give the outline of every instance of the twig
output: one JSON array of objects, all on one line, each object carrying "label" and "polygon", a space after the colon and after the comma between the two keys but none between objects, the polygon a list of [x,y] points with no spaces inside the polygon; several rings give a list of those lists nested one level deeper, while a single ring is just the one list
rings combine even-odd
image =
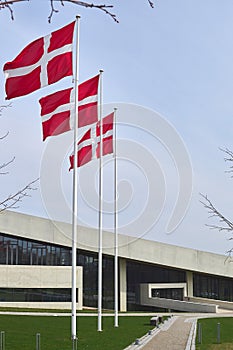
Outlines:
[{"label": "twig", "polygon": [[154,9],[154,3],[150,0],[148,0],[148,2],[152,9],[153,7]]},{"label": "twig", "polygon": [[5,105],[1,105],[0,108],[0,116],[1,116],[3,109],[12,107],[12,103],[10,102],[9,104]]},{"label": "twig", "polygon": [[232,248],[226,252],[227,254],[227,256],[225,260],[225,264],[227,262],[231,262],[229,263],[233,262],[232,256],[233,250],[233,248]]},{"label": "twig", "polygon": [[[112,13],[109,9],[113,8],[115,6],[111,5],[100,4],[85,2],[87,1],[71,0],[49,0],[51,9],[51,11],[48,17],[48,22],[50,23],[52,19],[53,14],[59,12],[59,10],[55,9],[54,4],[55,1],[60,2],[61,5],[64,6],[64,2],[68,2],[76,5],[88,8],[95,8],[100,10],[111,17],[116,23],[119,23],[119,21],[114,13]],[[11,5],[22,2],[28,1],[30,0],[0,0],[0,9],[8,8],[8,11],[9,9],[11,15],[11,19],[14,20],[14,16],[13,11]],[[152,0],[148,0],[148,2],[151,8],[154,8],[154,3]]]},{"label": "twig", "polygon": [[[227,148],[218,148],[228,156],[223,158],[225,159],[224,160],[227,162],[233,162],[233,151],[232,151]],[[232,173],[233,171],[233,165],[229,166],[230,170],[224,171],[227,173]],[[233,175],[231,176],[232,178],[233,176]]]},{"label": "twig", "polygon": [[0,213],[7,209],[15,209],[19,207],[15,205],[20,202],[21,202],[24,197],[28,197],[29,196],[28,192],[32,190],[36,190],[38,188],[34,188],[33,186],[39,179],[39,178],[31,182],[23,188],[12,195],[9,195],[6,199],[1,202],[0,203]]},{"label": "twig", "polygon": [[112,5],[99,4],[89,3],[84,1],[74,0],[50,0],[51,8],[51,12],[48,18],[49,23],[50,23],[54,12],[58,12],[58,10],[55,10],[54,7],[53,3],[56,1],[61,3],[64,7],[64,2],[66,2],[73,3],[73,4],[87,8],[95,8],[100,10],[104,12],[108,15],[117,23],[119,23],[119,22],[115,14],[114,14],[107,9],[109,9],[115,7]]},{"label": "twig", "polygon": [[28,0],[12,0],[8,1],[0,0],[0,9],[6,8],[10,11],[11,19],[14,20],[14,16],[13,11],[11,7],[11,5],[13,5],[15,3],[26,1],[30,1]]},{"label": "twig", "polygon": [[[223,231],[232,232],[233,230],[233,223],[229,220],[223,215],[219,212],[206,195],[200,194],[204,199],[204,201],[200,201],[208,211],[209,214],[212,214],[208,217],[217,217],[220,223],[220,225],[205,225],[213,229],[218,229],[216,230]],[[222,223],[226,225],[226,227],[221,225]]]},{"label": "twig", "polygon": [[[49,16],[48,17],[48,22],[51,23],[51,18],[52,20],[53,13],[58,13],[59,11],[54,8],[54,1],[52,0],[50,0],[51,12]],[[61,1],[61,3],[64,7],[63,1],[62,3],[62,0]]]},{"label": "twig", "polygon": [[[15,158],[14,156],[10,161],[7,162],[0,165],[0,170],[4,168],[6,167],[13,162],[14,162]],[[10,172],[2,172],[0,171],[0,175],[5,175],[9,173]]]}]

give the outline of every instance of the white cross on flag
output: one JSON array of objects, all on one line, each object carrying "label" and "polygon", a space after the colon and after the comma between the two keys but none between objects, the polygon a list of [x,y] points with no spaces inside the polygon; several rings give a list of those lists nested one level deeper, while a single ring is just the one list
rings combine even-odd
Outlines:
[{"label": "white cross on flag", "polygon": [[66,26],[44,37],[37,39],[25,47],[14,60],[5,64],[3,70],[6,76],[6,82],[5,86],[6,94],[6,99],[11,99],[17,97],[26,95],[45,86],[52,84],[67,76],[72,75],[72,47],[75,22],[72,22]]},{"label": "white cross on flag", "polygon": [[[82,166],[94,159],[100,158],[100,123],[98,122],[89,129],[80,140],[78,143],[78,167]],[[114,112],[102,119],[102,156],[113,153],[113,124]],[[74,153],[70,157],[70,168],[69,170],[73,169],[74,165]]]},{"label": "white cross on flag", "polygon": [[[39,102],[41,106],[41,112],[43,135],[43,141],[49,136],[53,136],[58,135],[73,129],[74,123],[74,101],[74,88],[69,88],[64,90],[53,93],[40,99]],[[80,84],[78,88],[78,127],[86,126],[98,122],[98,97],[99,79],[99,75],[98,75]]]}]

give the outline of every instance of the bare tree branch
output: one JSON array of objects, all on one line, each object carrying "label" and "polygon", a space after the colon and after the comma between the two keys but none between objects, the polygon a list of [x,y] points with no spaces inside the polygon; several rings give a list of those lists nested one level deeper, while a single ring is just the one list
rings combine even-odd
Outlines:
[{"label": "bare tree branch", "polygon": [[[233,163],[233,151],[232,151],[227,148],[219,148],[220,150],[226,154],[226,157],[225,155],[224,159],[226,162],[231,162],[231,164]],[[229,169],[231,170],[227,170],[226,173],[233,173],[233,165],[231,165],[230,164]],[[231,176],[232,178],[233,176],[233,175]]]},{"label": "bare tree branch", "polygon": [[[37,189],[33,185],[39,180],[37,179],[28,184],[20,190],[15,193],[8,196],[4,200],[0,201],[0,213],[6,209],[17,208],[16,204],[22,201],[23,198],[29,196],[29,191]],[[12,159],[4,163],[0,164],[0,175],[4,175],[9,173],[6,171],[2,171],[2,169],[4,169],[15,160],[14,156]],[[11,103],[7,105],[0,106],[0,117],[2,112],[5,108],[11,107]],[[0,141],[4,139],[8,136],[9,132],[7,132],[7,133],[0,137]]]},{"label": "bare tree branch", "polygon": [[28,1],[30,0],[0,0],[0,7],[4,8],[4,6],[9,5],[11,5],[15,3]]},{"label": "bare tree branch", "polygon": [[[54,8],[54,4],[53,0],[50,0],[51,12],[49,16],[48,17],[48,22],[51,23],[51,20],[54,13],[58,13],[59,11]],[[61,0],[61,4],[64,6],[62,1]]]},{"label": "bare tree branch", "polygon": [[[64,2],[66,2],[74,4],[82,7],[89,8],[95,8],[100,10],[111,17],[116,23],[120,23],[119,22],[115,14],[110,11],[114,6],[112,5],[99,4],[95,3],[90,3],[85,1],[73,0],[48,0],[50,3],[51,10],[50,14],[48,17],[49,24],[51,21],[52,17],[54,13],[58,13],[60,11],[54,8],[54,2],[60,2],[60,4],[64,6]],[[24,2],[30,0],[0,0],[0,9],[8,8],[11,14],[11,18],[12,20],[14,19],[12,7],[13,4],[16,3]],[[151,8],[154,8],[154,3],[152,0],[148,0],[148,2]]]},{"label": "bare tree branch", "polygon": [[0,203],[0,213],[7,209],[14,209],[18,208],[17,203],[21,202],[23,198],[31,196],[29,195],[29,191],[30,191],[38,189],[34,187],[34,184],[40,179],[37,179],[31,182],[23,188],[15,193],[16,194],[9,195],[6,199],[1,202]]},{"label": "bare tree branch", "polygon": [[6,8],[10,11],[11,19],[14,20],[13,9],[12,11],[11,5],[14,5],[12,4],[19,2],[28,1],[30,0],[12,0],[8,1],[0,0],[0,9],[2,9]]},{"label": "bare tree branch", "polygon": [[[200,201],[208,211],[211,217],[217,218],[219,224],[215,225],[205,225],[212,229],[216,229],[221,232],[223,231],[228,233],[232,233],[233,231],[233,221],[231,221],[224,216],[214,205],[209,198],[205,195],[201,194],[202,198],[203,196],[203,201]],[[232,162],[231,164],[233,163],[233,151],[227,148],[219,148],[221,151],[225,153],[224,161],[228,162]],[[227,252],[227,256],[228,254],[226,261],[228,261],[233,262],[232,258],[233,252],[233,248],[228,251]],[[228,173],[233,173],[233,165],[231,165],[230,164],[229,170],[225,171]],[[229,240],[233,240],[233,236],[232,235],[229,239]]]},{"label": "bare tree branch", "polygon": [[[5,163],[1,164],[0,165],[0,170],[1,170],[6,167],[15,160],[15,157],[14,157],[9,161]],[[4,105],[0,106],[0,117],[2,113],[2,111],[6,108],[11,107],[11,103],[7,104],[9,105]],[[0,141],[4,139],[9,135],[9,131],[7,132],[2,136],[0,136]],[[0,175],[5,175],[9,173],[8,171],[4,172],[0,171]]]},{"label": "bare tree branch", "polygon": [[103,11],[112,18],[115,22],[119,23],[119,22],[116,17],[116,15],[110,12],[109,9],[114,7],[113,6],[113,5],[98,4],[90,3],[84,1],[74,0],[50,0],[51,8],[51,12],[48,18],[49,23],[50,23],[54,12],[60,12],[54,8],[54,2],[60,2],[64,7],[64,2],[68,2],[73,4],[87,8],[95,8]]},{"label": "bare tree branch", "polygon": [[6,108],[8,108],[12,107],[12,103],[10,102],[9,104],[5,105],[0,105],[0,117],[2,115],[2,111]]},{"label": "bare tree branch", "polygon": [[153,7],[154,9],[154,3],[150,0],[148,0],[148,2],[152,9]]},{"label": "bare tree branch", "polygon": [[[14,156],[10,161],[7,162],[0,165],[0,169],[1,170],[6,167],[13,162],[14,162],[15,158]],[[0,176],[1,175],[5,175],[9,173],[8,171],[6,172],[1,172],[0,170]]]},{"label": "bare tree branch", "polygon": [[233,230],[233,223],[220,213],[206,195],[200,194],[203,197],[204,201],[200,201],[208,211],[208,213],[211,215],[208,217],[213,217],[217,218],[220,224],[218,225],[205,225],[213,229],[218,229],[216,230],[223,231],[232,232]]},{"label": "bare tree branch", "polygon": [[[200,194],[203,197],[204,201],[200,201],[208,211],[210,215],[209,217],[213,217],[217,218],[220,224],[218,225],[209,225],[207,224],[205,225],[212,229],[216,229],[220,232],[224,231],[228,233],[233,231],[233,223],[220,213],[206,195]],[[227,256],[225,260],[225,263],[233,262],[233,248],[232,248],[226,252]],[[229,240],[233,240],[233,237],[230,237]]]},{"label": "bare tree branch", "polygon": [[[6,167],[10,164],[15,160],[15,157],[14,157],[9,161],[5,163],[1,164],[0,165],[0,169],[1,170]],[[0,117],[2,113],[2,111],[6,108],[8,108],[12,106],[12,105],[10,102],[9,104],[0,106]],[[0,141],[4,139],[9,135],[9,131],[7,132],[2,136],[0,136]],[[2,172],[0,170],[0,176],[1,175],[5,175],[9,173],[8,171]]]},{"label": "bare tree branch", "polygon": [[233,255],[233,248],[227,251],[227,259],[226,257],[225,263],[228,262],[233,262],[232,253]]}]

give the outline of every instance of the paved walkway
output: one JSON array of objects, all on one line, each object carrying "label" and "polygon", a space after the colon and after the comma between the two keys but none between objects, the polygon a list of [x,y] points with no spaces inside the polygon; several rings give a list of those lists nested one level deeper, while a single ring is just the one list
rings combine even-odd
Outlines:
[{"label": "paved walkway", "polygon": [[177,313],[173,314],[171,318],[164,322],[164,324],[160,325],[159,328],[154,328],[151,332],[151,334],[148,333],[141,338],[137,340],[126,348],[123,350],[195,350],[196,323],[197,319],[203,318],[224,317],[233,317],[233,312],[226,310],[222,310],[217,313],[199,313],[201,314],[193,313]]},{"label": "paved walkway", "polygon": [[178,316],[172,321],[169,328],[165,327],[161,328],[160,332],[153,336],[153,338],[145,345],[140,349],[147,350],[153,350],[157,349],[168,350],[185,350],[186,346],[189,336],[192,325],[192,322],[187,322],[189,317]]},{"label": "paved walkway", "polygon": [[195,348],[193,345],[193,337],[195,337],[195,326],[197,318],[190,314],[188,315],[183,315],[179,314],[173,316],[167,320],[157,328],[155,328],[150,332],[142,337],[123,350],[188,350],[194,350]]}]

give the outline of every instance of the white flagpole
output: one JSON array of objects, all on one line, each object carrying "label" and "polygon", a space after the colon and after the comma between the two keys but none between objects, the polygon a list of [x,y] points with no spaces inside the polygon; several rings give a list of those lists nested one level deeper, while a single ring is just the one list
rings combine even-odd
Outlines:
[{"label": "white flagpole", "polygon": [[100,147],[99,168],[99,231],[98,252],[98,331],[102,331],[102,240],[103,242],[102,233],[102,179],[102,126],[102,75],[103,71],[101,70],[100,69],[99,92],[99,114],[100,136]]},{"label": "white flagpole", "polygon": [[79,68],[79,26],[80,28],[79,21],[80,17],[78,15],[76,18],[76,27],[77,25],[76,34],[76,61],[75,65],[74,90],[75,96],[74,131],[73,136],[74,134],[73,147],[74,156],[73,177],[73,195],[72,230],[72,316],[71,327],[72,345],[72,349],[75,350],[77,349],[77,332],[76,327],[77,329],[76,320],[76,280],[77,248],[77,218],[78,210],[77,212],[78,205],[77,201],[78,201],[77,175],[78,157],[78,148],[77,144],[78,134],[78,90]]},{"label": "white flagpole", "polygon": [[114,281],[115,291],[114,289],[115,295],[115,309],[114,326],[117,327],[119,326],[118,319],[118,232],[117,228],[118,224],[117,211],[117,143],[116,122],[116,116],[117,108],[114,108],[114,127],[115,125],[114,132],[114,226],[115,240],[115,244],[114,251],[115,249],[114,260]]}]

